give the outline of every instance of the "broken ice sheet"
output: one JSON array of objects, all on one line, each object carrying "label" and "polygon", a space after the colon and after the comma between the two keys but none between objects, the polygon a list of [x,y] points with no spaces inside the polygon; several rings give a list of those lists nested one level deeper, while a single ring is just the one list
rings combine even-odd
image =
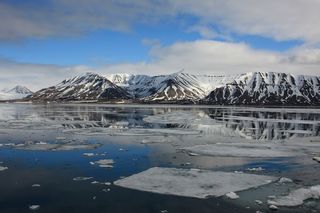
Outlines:
[{"label": "broken ice sheet", "polygon": [[145,171],[126,178],[115,181],[114,184],[122,187],[155,193],[166,194],[189,197],[201,198],[203,199],[212,196],[218,197],[230,192],[236,192],[267,184],[277,179],[277,177],[260,175],[232,173],[225,172],[191,169],[165,168],[154,167]]},{"label": "broken ice sheet", "polygon": [[184,151],[201,155],[213,156],[232,157],[255,157],[259,158],[260,157],[264,158],[283,157],[290,157],[295,156],[298,154],[287,150],[277,150],[271,146],[256,144],[236,143],[231,144],[217,144],[199,145],[188,147],[183,148]]},{"label": "broken ice sheet", "polygon": [[316,185],[309,188],[300,188],[293,191],[288,194],[288,195],[280,197],[274,200],[268,200],[268,204],[272,205],[281,206],[285,206],[289,207],[298,206],[303,204],[305,200],[312,199],[319,199],[320,197],[320,185]]}]

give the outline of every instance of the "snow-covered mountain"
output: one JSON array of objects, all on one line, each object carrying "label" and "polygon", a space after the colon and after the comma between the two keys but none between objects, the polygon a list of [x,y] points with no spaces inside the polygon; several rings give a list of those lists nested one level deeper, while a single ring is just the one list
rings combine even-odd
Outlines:
[{"label": "snow-covered mountain", "polygon": [[193,102],[198,101],[206,97],[211,91],[217,87],[225,85],[225,83],[233,80],[236,76],[220,76],[198,75],[193,75],[181,72],[168,75],[150,76],[145,75],[115,74],[106,75],[106,77],[112,82],[126,89],[134,97],[144,101],[162,102],[179,101],[189,101]]},{"label": "snow-covered mountain", "polygon": [[114,101],[118,100],[129,99],[130,95],[127,91],[120,87],[114,84],[104,77],[93,73],[85,73],[85,74],[74,77],[63,81],[55,86],[43,89],[38,91],[29,98],[34,101],[70,101],[91,100],[95,100]]},{"label": "snow-covered mountain", "polygon": [[207,103],[214,104],[242,104],[246,105],[248,104],[289,105],[320,105],[320,77],[300,75],[293,75],[289,74],[268,72],[264,73],[258,72],[253,72],[251,73],[247,73],[236,78],[232,81],[227,83],[223,86],[217,88],[212,91],[206,99]]},{"label": "snow-covered mountain", "polygon": [[40,101],[59,101],[82,100],[100,100],[105,101],[122,100],[126,99],[133,102],[154,103],[192,103],[215,104],[227,104],[246,105],[250,104],[279,105],[320,105],[320,77],[268,72],[253,72],[240,75],[219,76],[201,75],[193,75],[181,72],[168,75],[151,76],[143,75],[121,74],[111,74],[106,76],[102,76],[92,73],[88,73],[69,79],[63,81],[58,85],[40,90],[31,96],[31,100]]},{"label": "snow-covered mountain", "polygon": [[21,99],[26,97],[32,94],[33,92],[26,87],[24,86],[18,85],[11,89],[5,89],[0,91],[0,100],[10,100]]}]

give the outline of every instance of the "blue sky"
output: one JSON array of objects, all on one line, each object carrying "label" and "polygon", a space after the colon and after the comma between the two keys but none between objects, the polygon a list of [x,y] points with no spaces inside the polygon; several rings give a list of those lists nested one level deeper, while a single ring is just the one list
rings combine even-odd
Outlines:
[{"label": "blue sky", "polygon": [[7,0],[0,2],[0,72],[0,83],[4,85],[26,84],[36,88],[54,84],[65,78],[88,71],[104,74],[119,72],[136,73],[155,75],[172,73],[183,68],[189,73],[200,74],[236,74],[255,71],[265,71],[299,73],[318,75],[320,66],[320,31],[319,27],[320,13],[320,2],[316,0],[282,0],[257,1],[247,0],[238,1],[226,0],[162,0],[141,0],[137,1],[123,0],[116,1],[110,0]]},{"label": "blue sky", "polygon": [[[167,46],[171,45],[179,41],[193,41],[202,39],[202,36],[195,32],[188,32],[180,26],[174,24],[160,23],[153,26],[137,26],[129,32],[123,32],[108,30],[97,30],[76,36],[63,36],[56,38],[37,39],[35,38],[17,42],[2,42],[0,45],[0,56],[21,62],[44,64],[71,65],[81,64],[91,66],[98,66],[102,64],[146,61],[150,60],[149,52],[151,47],[151,44],[146,44],[145,40],[153,40],[157,41],[161,44]],[[232,42],[244,42],[254,49],[261,50],[265,50],[283,52],[300,45],[302,42],[298,40],[278,41],[268,37],[249,35],[242,35],[232,34]],[[216,41],[227,41],[229,40],[217,38]]]}]

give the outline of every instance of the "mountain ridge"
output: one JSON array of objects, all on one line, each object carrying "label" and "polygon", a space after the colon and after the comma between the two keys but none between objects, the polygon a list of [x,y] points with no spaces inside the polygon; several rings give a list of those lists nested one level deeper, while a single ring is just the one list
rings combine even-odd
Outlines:
[{"label": "mountain ridge", "polygon": [[198,104],[237,105],[320,105],[320,77],[307,75],[294,75],[286,73],[264,72],[252,72],[235,75],[194,75],[183,72],[179,72],[168,75],[163,75],[153,76],[128,74],[124,73],[120,74],[109,74],[104,76],[92,73],[87,73],[64,80],[55,86],[42,89],[33,94],[29,99],[32,101],[94,101],[121,101],[141,103],[175,103]]}]

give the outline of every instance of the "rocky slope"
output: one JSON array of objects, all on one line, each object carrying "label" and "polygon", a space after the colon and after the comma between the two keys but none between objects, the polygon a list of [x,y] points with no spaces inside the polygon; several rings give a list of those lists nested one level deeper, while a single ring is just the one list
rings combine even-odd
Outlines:
[{"label": "rocky slope", "polygon": [[293,75],[282,73],[275,73],[271,72],[267,73],[254,72],[245,74],[224,85],[213,90],[204,101],[207,103],[212,104],[216,104],[257,105],[320,105],[320,77],[299,75]]},{"label": "rocky slope", "polygon": [[43,89],[33,94],[29,99],[33,101],[79,101],[86,100],[84,101],[93,100],[114,101],[118,100],[122,100],[131,98],[128,92],[122,88],[114,84],[104,77],[93,73],[85,73],[85,74],[68,79],[65,80],[58,84],[58,85]]}]

